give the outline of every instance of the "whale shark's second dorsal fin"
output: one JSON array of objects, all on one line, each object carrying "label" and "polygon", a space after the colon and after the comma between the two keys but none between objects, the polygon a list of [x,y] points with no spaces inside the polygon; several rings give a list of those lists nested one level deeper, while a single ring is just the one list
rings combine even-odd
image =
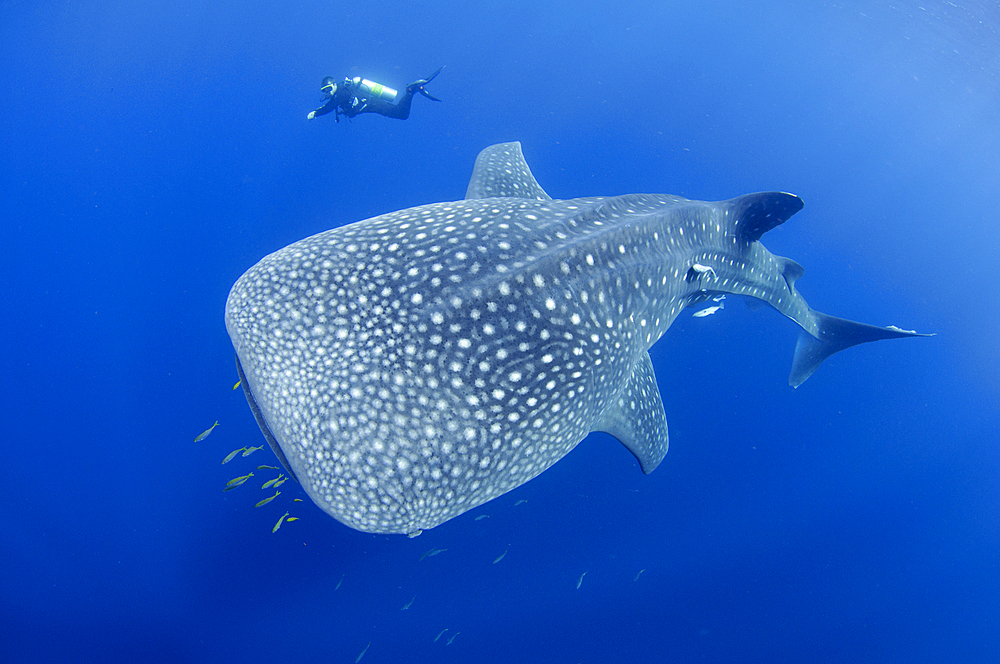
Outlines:
[{"label": "whale shark's second dorsal fin", "polygon": [[725,201],[723,205],[727,207],[729,216],[733,221],[737,237],[749,243],[760,240],[763,234],[783,223],[803,207],[802,199],[792,194],[781,192],[761,192],[745,195]]},{"label": "whale shark's second dorsal fin", "polygon": [[552,199],[538,184],[524,159],[519,141],[493,145],[481,151],[476,160],[472,177],[468,187],[465,199],[478,199],[498,197],[527,199],[548,201]]}]

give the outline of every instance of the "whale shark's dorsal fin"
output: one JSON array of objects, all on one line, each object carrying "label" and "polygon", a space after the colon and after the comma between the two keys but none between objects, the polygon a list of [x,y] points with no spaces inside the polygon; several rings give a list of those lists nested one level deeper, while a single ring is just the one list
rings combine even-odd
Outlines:
[{"label": "whale shark's dorsal fin", "polygon": [[761,192],[741,196],[724,202],[728,213],[734,224],[737,236],[749,243],[760,240],[763,234],[783,223],[802,208],[804,204],[801,198],[792,194],[781,192]]},{"label": "whale shark's dorsal fin", "polygon": [[516,198],[536,200],[552,200],[536,181],[524,159],[519,142],[510,142],[491,146],[481,151],[476,160],[472,177],[469,184],[465,198],[467,200],[499,197],[504,198]]}]

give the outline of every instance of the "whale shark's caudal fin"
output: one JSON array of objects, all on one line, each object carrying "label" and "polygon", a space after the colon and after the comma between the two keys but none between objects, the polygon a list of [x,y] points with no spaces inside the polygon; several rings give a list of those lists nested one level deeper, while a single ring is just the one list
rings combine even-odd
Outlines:
[{"label": "whale shark's caudal fin", "polygon": [[856,322],[831,316],[813,311],[819,333],[815,337],[801,329],[794,353],[793,364],[789,378],[789,384],[793,387],[797,387],[807,380],[826,358],[837,352],[858,344],[892,338],[919,337],[935,336],[931,334],[921,334],[893,326],[881,327]]}]

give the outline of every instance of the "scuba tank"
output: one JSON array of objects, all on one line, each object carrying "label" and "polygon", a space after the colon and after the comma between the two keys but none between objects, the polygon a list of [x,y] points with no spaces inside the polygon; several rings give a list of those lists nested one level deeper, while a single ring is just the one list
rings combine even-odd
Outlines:
[{"label": "scuba tank", "polygon": [[360,77],[354,77],[352,82],[357,92],[358,97],[364,99],[381,99],[389,102],[393,102],[397,95],[397,91],[393,89],[367,79],[363,79]]}]

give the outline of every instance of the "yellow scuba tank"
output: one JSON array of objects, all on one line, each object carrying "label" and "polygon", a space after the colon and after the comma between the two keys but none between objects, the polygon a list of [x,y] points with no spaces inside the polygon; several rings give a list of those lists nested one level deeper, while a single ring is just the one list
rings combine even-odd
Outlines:
[{"label": "yellow scuba tank", "polygon": [[357,88],[359,97],[370,99],[378,98],[389,102],[393,102],[398,94],[396,90],[382,85],[373,81],[359,77],[355,77],[352,82]]}]

